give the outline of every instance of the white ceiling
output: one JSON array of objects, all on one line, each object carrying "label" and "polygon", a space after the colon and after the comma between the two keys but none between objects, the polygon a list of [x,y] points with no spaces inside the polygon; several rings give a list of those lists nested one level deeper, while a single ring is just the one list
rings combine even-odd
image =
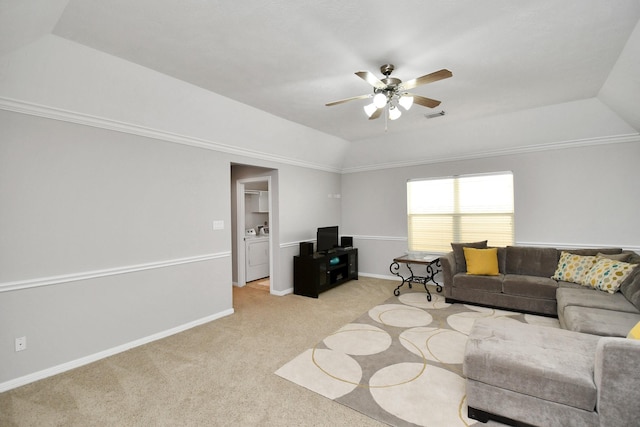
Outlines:
[{"label": "white ceiling", "polygon": [[[239,2],[217,0],[71,0],[67,2],[55,0],[44,10],[22,5],[19,12],[35,14],[41,30],[134,62],[292,121],[352,141],[375,137],[384,133],[384,118],[369,122],[361,109],[368,101],[361,100],[326,108],[327,102],[372,92],[370,87],[353,73],[365,69],[381,77],[378,67],[388,62],[396,65],[395,77],[407,80],[447,67],[454,77],[416,88],[412,92],[443,101],[435,110],[415,106],[395,122],[389,123],[388,137],[404,131],[595,97],[602,88],[640,17],[640,0],[540,0],[524,2],[507,0],[463,0],[343,1],[246,0]],[[446,116],[429,121],[424,115],[445,110]],[[7,41],[19,29],[0,31]],[[38,30],[19,28],[23,38]],[[3,13],[13,7],[3,0]]]}]

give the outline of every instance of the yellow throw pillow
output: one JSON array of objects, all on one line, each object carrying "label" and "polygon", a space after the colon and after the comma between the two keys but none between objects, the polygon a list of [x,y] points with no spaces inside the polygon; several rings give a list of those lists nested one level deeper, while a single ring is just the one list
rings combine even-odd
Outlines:
[{"label": "yellow throw pillow", "polygon": [[640,322],[638,322],[631,330],[626,338],[640,340]]},{"label": "yellow throw pillow", "polygon": [[493,275],[491,276],[499,275],[497,248],[481,249],[470,248],[464,247],[463,249],[466,263],[467,265],[467,274],[478,275]]}]

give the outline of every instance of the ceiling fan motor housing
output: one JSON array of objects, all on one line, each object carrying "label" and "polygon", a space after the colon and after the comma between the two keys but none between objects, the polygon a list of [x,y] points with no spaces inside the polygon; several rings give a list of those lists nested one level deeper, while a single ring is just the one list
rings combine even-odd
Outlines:
[{"label": "ceiling fan motor housing", "polygon": [[380,69],[381,73],[387,77],[394,71],[395,67],[393,64],[385,64],[380,67]]},{"label": "ceiling fan motor housing", "polygon": [[381,80],[387,87],[389,89],[397,87],[402,82],[400,79],[389,77],[386,78]]}]

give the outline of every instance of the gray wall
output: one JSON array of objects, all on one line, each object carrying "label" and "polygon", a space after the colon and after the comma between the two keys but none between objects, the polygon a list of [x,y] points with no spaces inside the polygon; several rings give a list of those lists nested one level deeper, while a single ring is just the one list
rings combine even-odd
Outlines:
[{"label": "gray wall", "polygon": [[[188,324],[231,313],[230,257],[229,162],[210,151],[109,131],[31,116],[0,111],[0,128],[4,129],[0,149],[0,255],[0,350],[0,382],[68,363]],[[22,336],[27,336],[27,351],[14,352],[13,339]],[[228,225],[223,230],[213,231],[213,219],[222,220]]]},{"label": "gray wall", "polygon": [[[339,198],[328,198],[328,194],[340,194],[340,174],[238,156],[124,133],[0,110],[0,126],[3,130],[0,151],[0,283],[0,391],[74,367],[233,312],[232,297],[232,191],[231,164],[252,162],[265,168],[272,179],[275,224],[281,232],[273,237],[277,247],[274,266],[279,277],[273,288],[281,294],[292,291],[292,257],[298,253],[297,242],[313,238],[318,224],[339,224],[341,212]],[[14,338],[27,336],[27,351],[14,352]],[[224,220],[224,230],[213,230],[213,220]]]},{"label": "gray wall", "polygon": [[[338,196],[341,190],[341,174],[285,164],[279,164],[261,161],[257,159],[241,158],[234,158],[231,177],[232,199],[231,206],[233,219],[237,216],[235,188],[238,179],[271,176],[271,197],[273,207],[271,229],[272,253],[277,280],[271,282],[272,292],[281,295],[293,292],[293,256],[299,255],[299,242],[314,240],[317,227],[325,225],[341,225],[341,200]],[[233,281],[237,280],[236,274],[237,266],[236,262],[237,254],[235,231],[233,237]]]},{"label": "gray wall", "polygon": [[[292,257],[297,251],[296,241],[311,237],[319,219],[340,221],[340,202],[323,203],[310,188],[339,193],[339,170],[348,142],[272,115],[126,61],[49,34],[29,44],[0,56],[0,328],[0,391],[73,367],[222,316],[232,314],[231,164],[250,164],[275,170],[275,208],[271,226],[278,225],[280,207],[283,212],[282,236],[271,236],[276,245],[274,268],[281,277],[275,285],[281,294],[292,288]],[[27,351],[14,352],[14,338],[27,336]],[[213,221],[224,221],[224,229],[213,231]]]},{"label": "gray wall", "polygon": [[343,233],[353,235],[360,254],[360,271],[375,275],[389,276],[388,266],[393,258],[407,251],[406,184],[407,179],[445,176],[511,170],[514,174],[515,210],[515,238],[517,244],[569,246],[619,246],[640,251],[640,229],[635,226],[640,208],[640,199],[636,196],[640,173],[637,163],[640,158],[640,142],[632,142],[543,151],[503,156],[343,174]]}]

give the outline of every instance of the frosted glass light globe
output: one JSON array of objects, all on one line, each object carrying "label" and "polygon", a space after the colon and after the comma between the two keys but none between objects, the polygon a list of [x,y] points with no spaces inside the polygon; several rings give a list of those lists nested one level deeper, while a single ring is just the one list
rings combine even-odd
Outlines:
[{"label": "frosted glass light globe", "polygon": [[374,105],[378,108],[381,108],[385,106],[387,102],[387,97],[382,93],[378,93],[373,97],[373,101]]},{"label": "frosted glass light globe", "polygon": [[395,120],[399,118],[402,114],[398,107],[390,107],[389,110],[389,119],[391,120]]},{"label": "frosted glass light globe", "polygon": [[398,101],[401,106],[406,110],[409,110],[411,107],[413,103],[414,99],[412,96],[405,96],[407,95],[400,97],[399,101]]}]

